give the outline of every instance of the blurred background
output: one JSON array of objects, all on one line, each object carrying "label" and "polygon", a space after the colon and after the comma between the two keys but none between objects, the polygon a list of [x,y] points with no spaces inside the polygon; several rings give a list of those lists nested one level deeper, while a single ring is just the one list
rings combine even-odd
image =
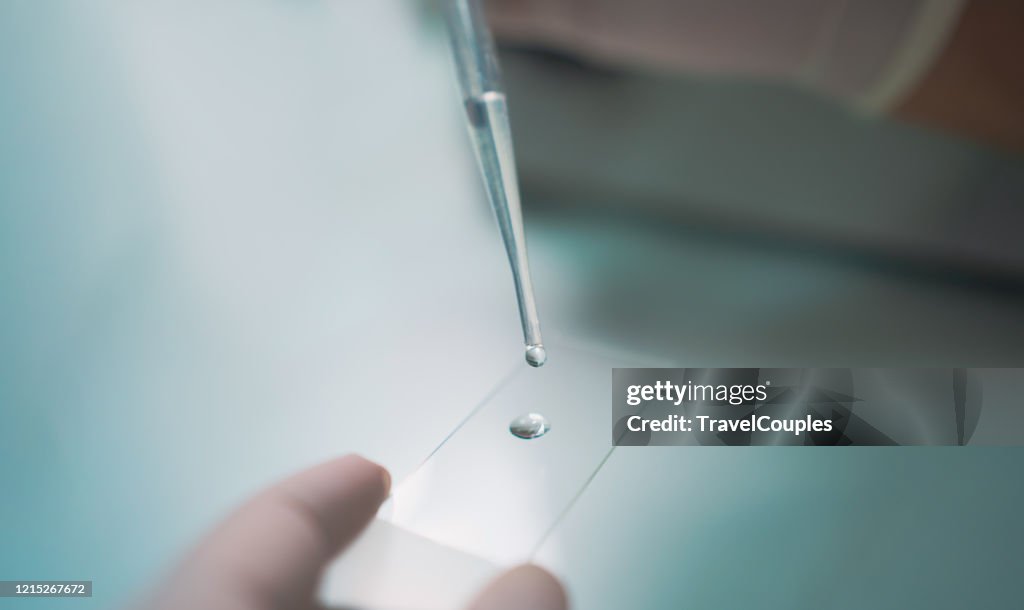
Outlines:
[{"label": "blurred background", "polygon": [[[520,333],[505,255],[476,174],[443,35],[432,11],[412,1],[81,2],[6,0],[0,11],[0,579],[94,579],[93,600],[56,600],[71,608],[110,607],[135,596],[218,517],[249,493],[297,468],[352,450],[381,462],[400,480],[521,360]],[[509,41],[504,58],[538,301],[548,340],[594,345],[695,366],[1020,366],[1024,340],[1024,247],[1020,238],[1024,177],[1020,155],[845,108],[834,100],[786,84],[610,66],[532,43]],[[748,467],[754,460],[777,473],[777,518],[800,519],[812,493],[842,506],[864,501],[848,484],[879,488],[903,499],[891,532],[911,527],[918,542],[967,518],[975,529],[951,534],[981,567],[966,575],[935,553],[911,575],[964,583],[928,589],[938,601],[1009,574],[1015,554],[983,543],[1021,532],[1013,513],[1024,495],[1015,483],[1024,455],[1017,449],[917,450],[901,455],[866,449],[817,455],[813,464],[785,454],[684,454],[737,486],[753,485]],[[617,601],[605,559],[565,561],[563,574],[583,608]],[[599,484],[613,497],[633,467],[675,471],[675,454],[626,452]],[[648,603],[673,601],[668,559],[643,573],[653,587]],[[569,560],[601,523],[581,520],[564,537]],[[899,591],[890,574],[866,563],[848,563],[844,570]],[[730,575],[716,572],[691,601],[758,599],[713,596]],[[823,488],[805,489],[796,482],[800,467],[818,475]],[[875,495],[871,515],[888,515],[892,496]],[[946,511],[915,521],[909,517],[939,503]],[[654,536],[638,524],[636,542]]]}]

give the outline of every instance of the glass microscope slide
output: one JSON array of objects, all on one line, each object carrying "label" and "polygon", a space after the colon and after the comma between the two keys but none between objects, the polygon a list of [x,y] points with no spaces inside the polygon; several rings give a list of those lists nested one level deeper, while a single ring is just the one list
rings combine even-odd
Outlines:
[{"label": "glass microscope slide", "polygon": [[[612,367],[670,366],[631,355],[601,354],[594,349],[550,345],[551,360],[541,369],[519,365],[477,406],[467,408],[467,416],[410,476],[394,484],[392,495],[363,536],[330,568],[324,579],[322,599],[332,605],[365,610],[421,610],[463,607],[481,587],[507,567],[530,559],[611,453],[611,395]],[[512,433],[513,422],[531,413],[543,416],[550,428],[540,436],[524,439]]]},{"label": "glass microscope slide", "polygon": [[[455,430],[415,472],[395,487],[390,502],[382,509],[381,518],[421,536],[501,565],[528,560],[612,450],[610,423],[612,367],[643,366],[624,357],[602,355],[556,346],[548,364],[540,369],[522,368],[506,381]],[[522,434],[523,422],[538,424],[534,434]],[[550,428],[543,433],[542,419]]]}]

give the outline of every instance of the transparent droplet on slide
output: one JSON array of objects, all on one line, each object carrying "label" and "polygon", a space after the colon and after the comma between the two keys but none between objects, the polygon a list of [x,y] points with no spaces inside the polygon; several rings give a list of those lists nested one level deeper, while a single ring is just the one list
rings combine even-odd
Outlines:
[{"label": "transparent droplet on slide", "polygon": [[509,425],[510,432],[516,437],[527,440],[541,437],[550,430],[550,425],[547,419],[543,415],[535,413],[528,413],[515,418]]}]

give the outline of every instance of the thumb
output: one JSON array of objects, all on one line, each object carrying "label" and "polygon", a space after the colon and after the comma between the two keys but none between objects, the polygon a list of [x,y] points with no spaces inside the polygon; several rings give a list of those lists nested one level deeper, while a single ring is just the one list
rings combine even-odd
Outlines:
[{"label": "thumb", "polygon": [[563,587],[555,577],[545,570],[533,565],[523,565],[512,569],[499,576],[487,586],[469,606],[467,610],[566,610],[568,605],[567,597]]}]

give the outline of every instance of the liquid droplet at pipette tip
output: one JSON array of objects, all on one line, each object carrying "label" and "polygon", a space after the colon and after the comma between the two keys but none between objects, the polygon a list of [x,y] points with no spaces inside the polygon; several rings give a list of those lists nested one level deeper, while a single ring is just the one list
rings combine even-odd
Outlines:
[{"label": "liquid droplet at pipette tip", "polygon": [[543,344],[532,344],[526,346],[525,359],[530,366],[537,367],[543,366],[547,359],[546,351]]}]

